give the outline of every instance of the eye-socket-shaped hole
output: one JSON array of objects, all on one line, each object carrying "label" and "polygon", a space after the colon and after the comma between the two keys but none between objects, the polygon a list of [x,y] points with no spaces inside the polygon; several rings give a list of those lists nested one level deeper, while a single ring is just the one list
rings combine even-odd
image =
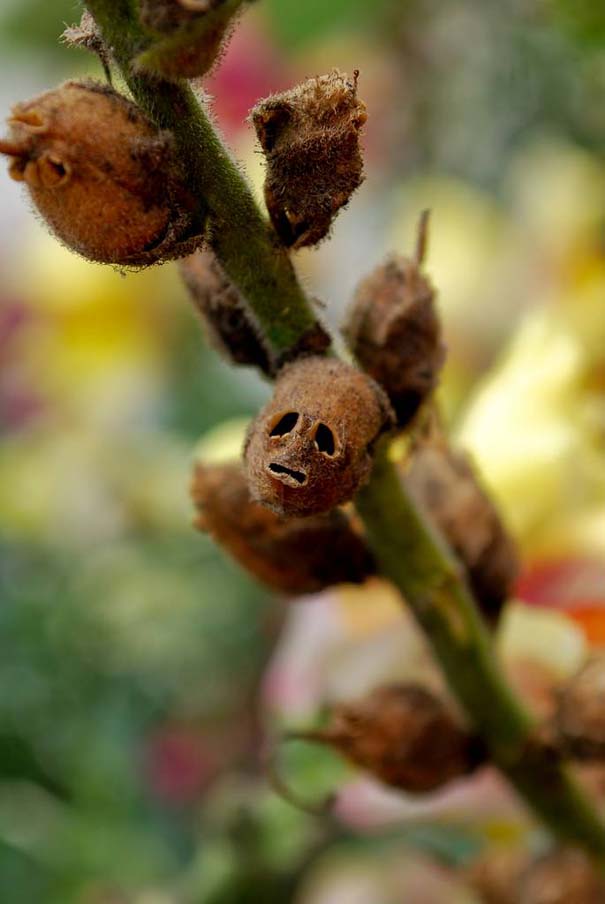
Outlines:
[{"label": "eye-socket-shaped hole", "polygon": [[39,157],[38,165],[40,181],[45,188],[55,188],[63,184],[68,180],[71,173],[71,168],[59,158],[48,154]]},{"label": "eye-socket-shaped hole", "polygon": [[320,422],[317,426],[314,438],[315,444],[318,450],[324,454],[330,457],[334,455],[336,447],[334,435],[331,429],[326,425]]},{"label": "eye-socket-shaped hole", "polygon": [[270,431],[270,437],[276,437],[285,436],[293,430],[296,425],[299,416],[297,412],[288,412],[283,414],[274,425]]}]

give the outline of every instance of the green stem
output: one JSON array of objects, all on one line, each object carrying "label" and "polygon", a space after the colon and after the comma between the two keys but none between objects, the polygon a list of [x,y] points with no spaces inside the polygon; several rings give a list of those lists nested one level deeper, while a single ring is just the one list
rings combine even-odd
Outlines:
[{"label": "green stem", "polygon": [[133,0],[88,0],[87,5],[98,25],[137,103],[160,128],[169,130],[174,137],[177,152],[187,174],[188,185],[199,200],[200,210],[208,212],[210,240],[218,259],[249,305],[267,342],[274,361],[278,363],[295,349],[318,338],[320,349],[323,338],[313,309],[297,279],[287,252],[279,246],[272,230],[261,213],[241,172],[220,139],[189,85],[183,81],[170,81],[135,71],[131,61],[149,45],[149,38],[141,27]]},{"label": "green stem", "polygon": [[[384,445],[378,450],[373,476],[356,501],[371,543],[384,572],[400,590],[424,629],[451,687],[488,746],[493,759],[554,834],[583,847],[605,863],[605,830],[592,806],[574,782],[561,760],[538,742],[532,720],[507,685],[499,669],[489,636],[454,559],[432,532],[408,496]],[[148,39],[139,25],[133,0],[88,0],[88,4],[137,102],[158,125],[172,131],[192,187],[209,213],[213,246],[227,273],[240,289],[257,319],[276,361],[285,356],[316,328],[316,318],[295,276],[287,254],[276,246],[273,234],[264,220],[242,175],[215,132],[187,84],[171,82],[134,72],[130,62],[148,46]]]},{"label": "green stem", "polygon": [[541,744],[533,720],[510,689],[499,667],[490,637],[456,562],[413,503],[396,468],[389,459],[388,445],[385,441],[377,452],[371,480],[358,494],[356,504],[382,571],[398,588],[426,633],[447,680],[490,752],[492,759],[508,777],[527,802],[558,837],[583,846],[599,859],[605,860],[605,829],[598,816],[558,755]]}]

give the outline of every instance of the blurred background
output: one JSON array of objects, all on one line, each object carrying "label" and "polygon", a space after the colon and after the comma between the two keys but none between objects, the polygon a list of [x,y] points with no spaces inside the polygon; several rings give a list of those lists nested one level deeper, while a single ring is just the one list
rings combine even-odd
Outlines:
[{"label": "blurred background", "polygon": [[[59,246],[37,223],[25,195],[0,167],[0,898],[3,904],[282,904],[432,904],[474,901],[458,870],[488,843],[540,845],[542,837],[512,794],[490,770],[420,798],[391,793],[324,752],[299,745],[283,751],[280,767],[296,793],[311,801],[336,790],[336,820],[318,821],[277,796],[264,777],[263,754],[272,735],[285,725],[312,725],[328,702],[352,698],[384,681],[410,676],[438,684],[439,676],[411,620],[384,584],[343,588],[294,602],[272,597],[191,527],[188,479],[194,454],[221,455],[231,449],[270,389],[253,372],[231,369],[208,347],[173,265],[129,276],[82,261]],[[591,0],[372,0],[260,0],[245,14],[227,53],[205,87],[213,97],[213,113],[261,197],[262,163],[246,116],[259,97],[335,67],[360,70],[359,93],[367,104],[366,180],[320,250],[300,252],[296,261],[309,292],[325,303],[324,318],[337,330],[356,282],[390,251],[411,252],[418,212],[433,210],[427,269],[438,288],[449,353],[440,395],[453,435],[471,452],[521,546],[524,571],[496,639],[507,669],[528,702],[540,708],[551,686],[573,671],[591,648],[605,643],[605,11]],[[73,75],[103,76],[96,59],[59,43],[62,28],[80,17],[73,0],[4,0],[0,14],[0,111]]]}]

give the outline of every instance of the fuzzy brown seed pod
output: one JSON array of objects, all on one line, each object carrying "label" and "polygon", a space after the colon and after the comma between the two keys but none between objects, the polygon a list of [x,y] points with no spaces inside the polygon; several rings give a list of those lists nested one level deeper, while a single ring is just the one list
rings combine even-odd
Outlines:
[{"label": "fuzzy brown seed pod", "polygon": [[509,597],[519,570],[519,560],[515,544],[505,528],[496,508],[481,486],[469,459],[463,453],[450,449],[444,441],[434,440],[419,444],[413,453],[405,479],[411,495],[439,530],[465,568],[471,588],[484,614],[493,622],[497,619],[503,605]]},{"label": "fuzzy brown seed pod", "polygon": [[372,446],[380,434],[392,425],[392,412],[385,395],[371,378],[346,363],[333,359],[314,356],[301,359],[283,368],[277,379],[273,397],[251,424],[244,448],[246,468],[252,496],[264,505],[285,516],[306,516],[327,511],[350,500],[360,485],[369,477],[372,461]]},{"label": "fuzzy brown seed pod", "polygon": [[560,692],[555,720],[558,734],[570,754],[581,759],[605,759],[605,654],[598,654],[593,656]]},{"label": "fuzzy brown seed pod", "polygon": [[378,688],[358,702],[336,706],[333,710],[329,726],[324,730],[302,733],[298,736],[330,745],[355,764],[364,769],[389,786],[414,793],[427,792],[472,771],[483,758],[478,742],[456,723],[442,702],[434,694],[417,684],[397,684]]},{"label": "fuzzy brown seed pod", "polygon": [[255,366],[270,376],[271,368],[267,351],[248,314],[241,294],[225,273],[211,250],[205,248],[180,262],[180,270],[196,308],[200,315],[210,341],[219,352],[234,363]]},{"label": "fuzzy brown seed pod", "polygon": [[526,852],[514,849],[507,848],[500,850],[491,850],[465,870],[465,877],[471,887],[477,894],[482,904],[519,904],[519,893],[521,878],[528,865],[528,856]]},{"label": "fuzzy brown seed pod", "polygon": [[249,572],[274,590],[295,595],[317,592],[329,586],[345,582],[360,583],[375,571],[375,564],[356,522],[341,510],[302,519],[284,519],[252,500],[241,464],[196,465],[191,490],[198,514],[195,524],[198,529],[209,533]]},{"label": "fuzzy brown seed pod", "polygon": [[445,357],[445,348],[442,341],[440,320],[435,305],[435,292],[430,282],[420,269],[425,240],[426,218],[422,218],[420,227],[418,253],[414,259],[393,255],[360,282],[343,331],[352,352],[363,368],[386,390],[397,416],[398,424],[403,427],[411,421],[422,403],[435,390]]},{"label": "fuzzy brown seed pod", "polygon": [[157,130],[134,104],[107,86],[90,81],[72,81],[14,107],[10,121],[9,139],[0,140],[0,151],[12,157],[9,170],[12,178],[26,183],[38,211],[56,235],[65,245],[90,260],[128,267],[145,266],[188,254],[201,244],[203,226],[172,151],[168,135]]},{"label": "fuzzy brown seed pod", "polygon": [[231,32],[234,19],[244,0],[140,0],[140,18],[145,27],[163,36],[151,44],[136,60],[136,66],[158,72],[168,78],[197,78],[207,73],[219,58],[226,41]]},{"label": "fuzzy brown seed pod", "polygon": [[310,79],[291,90],[273,95],[262,101],[253,109],[251,117],[266,159],[265,201],[274,226],[285,246],[296,248],[316,244],[327,235],[335,215],[348,201],[363,179],[363,163],[359,143],[360,131],[367,118],[365,105],[357,98],[357,78],[351,79],[334,69],[330,74]]}]

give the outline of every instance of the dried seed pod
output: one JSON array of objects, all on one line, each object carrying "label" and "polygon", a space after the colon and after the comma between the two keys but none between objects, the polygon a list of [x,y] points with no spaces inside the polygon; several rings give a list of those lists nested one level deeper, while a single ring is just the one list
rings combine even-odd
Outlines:
[{"label": "dried seed pod", "polygon": [[533,862],[521,879],[519,895],[517,899],[520,904],[601,904],[605,899],[605,882],[586,854],[579,850],[568,848],[558,848]]},{"label": "dried seed pod", "polygon": [[244,453],[252,497],[280,514],[306,516],[327,511],[351,499],[358,488],[369,476],[372,461],[371,452],[373,443],[392,422],[392,412],[382,391],[368,376],[341,361],[313,356],[301,359],[283,368],[277,380],[273,397],[252,423],[247,436]]},{"label": "dried seed pod", "polygon": [[360,701],[335,707],[328,727],[324,730],[293,735],[328,744],[336,749],[355,764],[366,770],[386,784],[410,792],[427,792],[473,770],[483,758],[479,742],[456,723],[442,702],[425,688],[411,683],[380,687]]},{"label": "dried seed pod", "polygon": [[196,308],[201,316],[211,343],[228,359],[237,364],[258,366],[265,374],[272,374],[267,351],[248,314],[241,294],[225,273],[211,250],[205,248],[180,262],[180,270]]},{"label": "dried seed pod", "polygon": [[140,14],[142,23],[148,28],[164,36],[153,43],[135,60],[138,67],[158,72],[168,78],[195,78],[206,74],[217,60],[231,31],[235,16],[245,0],[140,0]]},{"label": "dried seed pod", "polygon": [[479,895],[479,900],[485,904],[519,904],[519,893],[521,878],[528,865],[528,856],[526,852],[507,848],[499,850],[492,850],[480,859],[474,862],[465,872],[465,877],[471,887]]},{"label": "dried seed pod", "polygon": [[70,248],[93,261],[128,266],[143,266],[188,254],[201,244],[203,226],[171,148],[170,139],[145,118],[137,106],[107,86],[90,81],[72,81],[15,107],[10,120],[10,138],[0,141],[0,151],[13,158],[9,169],[12,178],[26,183],[37,209],[59,239]]},{"label": "dried seed pod", "polygon": [[557,710],[555,718],[558,732],[567,749],[573,756],[583,759],[603,759],[605,755],[605,654],[598,654],[593,656],[560,692]]},{"label": "dried seed pod", "polygon": [[502,522],[496,507],[482,488],[468,458],[462,453],[451,449],[445,443],[433,440],[421,443],[414,451],[405,480],[411,494],[417,503],[433,521],[467,571],[469,583],[483,612],[491,621],[495,621],[510,594],[518,573],[519,563],[516,547]]},{"label": "dried seed pod", "polygon": [[198,513],[195,524],[198,529],[209,532],[244,568],[274,590],[295,595],[316,592],[334,584],[349,582],[359,583],[375,571],[374,561],[356,522],[341,510],[302,519],[284,519],[252,500],[240,463],[224,465],[196,465],[191,491]]},{"label": "dried seed pod", "polygon": [[350,348],[362,367],[384,388],[393,406],[400,426],[406,426],[414,416],[422,403],[435,389],[445,357],[445,348],[442,341],[440,320],[435,305],[435,292],[429,280],[420,270],[426,240],[427,214],[420,221],[417,252],[414,259],[393,255],[360,282],[343,331]]},{"label": "dried seed pod", "polygon": [[266,158],[265,201],[274,226],[283,243],[294,248],[315,244],[325,237],[338,210],[346,204],[363,179],[363,163],[359,143],[360,131],[367,118],[365,106],[357,97],[357,73],[353,81],[334,69],[330,74],[310,79],[291,90],[273,95],[262,101],[253,109],[251,117]]}]

